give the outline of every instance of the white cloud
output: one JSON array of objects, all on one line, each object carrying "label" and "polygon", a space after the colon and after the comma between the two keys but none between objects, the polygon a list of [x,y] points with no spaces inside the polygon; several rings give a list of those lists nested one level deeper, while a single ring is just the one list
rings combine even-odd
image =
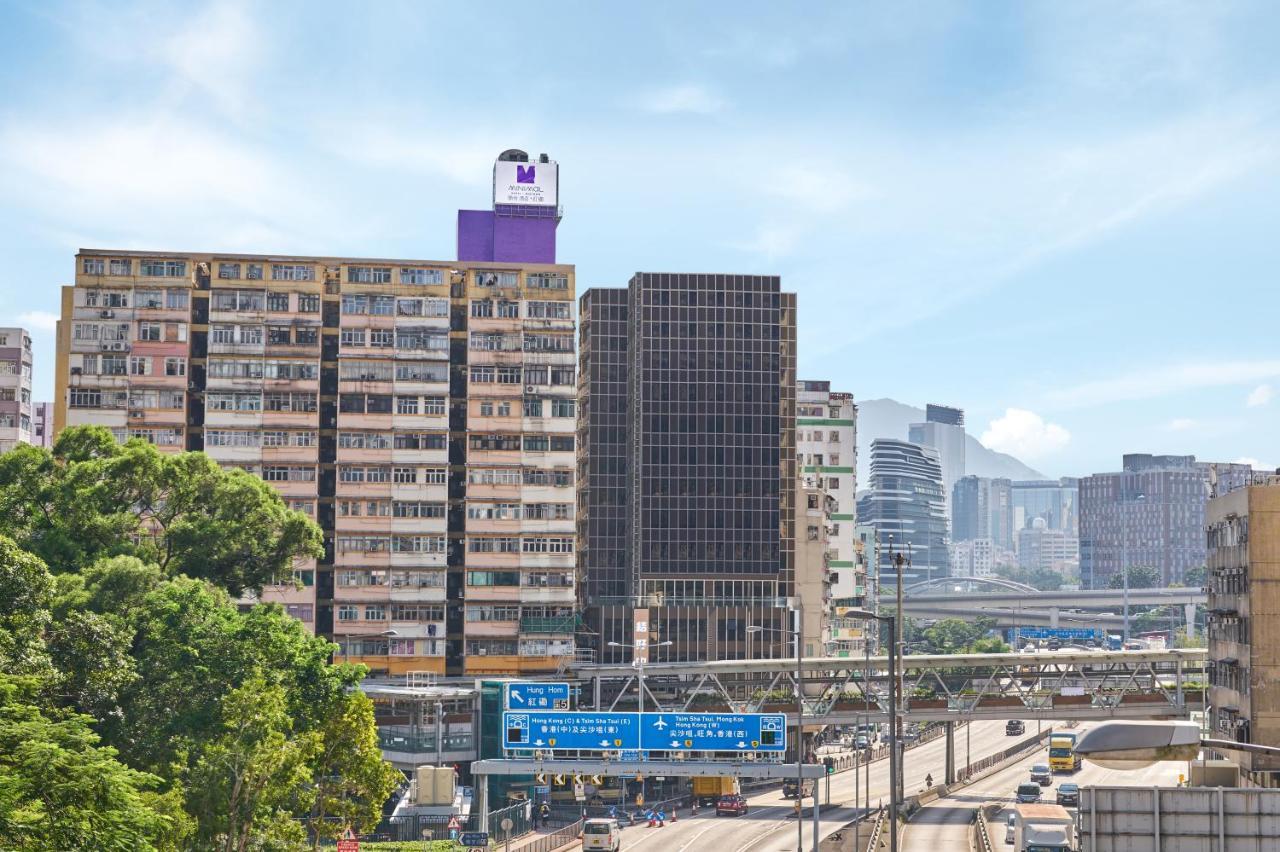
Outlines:
[{"label": "white cloud", "polygon": [[1259,407],[1267,405],[1272,399],[1274,395],[1274,388],[1268,384],[1261,384],[1252,391],[1247,398],[1246,403],[1247,407]]},{"label": "white cloud", "polygon": [[53,333],[59,317],[55,314],[49,312],[36,310],[23,313],[19,315],[18,320],[19,325],[30,330]]},{"label": "white cloud", "polygon": [[680,84],[644,93],[636,99],[636,106],[645,111],[658,114],[676,114],[680,113],[703,114],[710,114],[718,112],[726,106],[725,101],[719,96],[704,86],[697,84]]},{"label": "white cloud", "polygon": [[752,240],[732,242],[728,244],[731,248],[761,256],[770,261],[790,255],[799,243],[801,231],[797,226],[789,224],[767,224],[758,226]]},{"label": "white cloud", "polygon": [[1013,455],[1025,461],[1044,456],[1060,450],[1070,442],[1070,433],[1060,425],[1046,422],[1040,415],[1026,409],[1008,408],[1003,416],[992,420],[980,439],[981,443],[990,449]]},{"label": "white cloud", "polygon": [[181,81],[206,93],[230,116],[242,117],[251,100],[252,83],[260,53],[258,28],[241,2],[213,2],[159,43],[156,48],[158,58],[170,67]]},{"label": "white cloud", "polygon": [[1247,464],[1257,471],[1272,471],[1276,469],[1274,465],[1260,461],[1255,457],[1242,457],[1236,458],[1233,463],[1238,464]]},{"label": "white cloud", "polygon": [[1170,431],[1188,431],[1198,427],[1198,421],[1190,418],[1175,418],[1168,423],[1165,428]]},{"label": "white cloud", "polygon": [[863,201],[873,197],[874,193],[869,186],[831,164],[815,165],[795,163],[779,168],[769,179],[766,187],[769,192],[816,212],[829,213],[842,209],[857,201]]},{"label": "white cloud", "polygon": [[1163,366],[1132,371],[1112,378],[1094,381],[1048,392],[1045,397],[1056,406],[1081,407],[1155,398],[1198,389],[1245,384],[1280,376],[1280,360],[1261,360],[1257,361],[1230,361]]}]

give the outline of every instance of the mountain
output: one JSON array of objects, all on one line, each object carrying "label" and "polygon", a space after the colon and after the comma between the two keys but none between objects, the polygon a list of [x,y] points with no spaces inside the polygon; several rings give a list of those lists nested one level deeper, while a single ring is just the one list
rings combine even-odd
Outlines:
[{"label": "mountain", "polygon": [[[886,398],[858,401],[857,438],[858,461],[857,484],[859,491],[869,486],[870,443],[877,438],[908,439],[908,424],[925,421],[925,410]],[[1046,479],[1044,475],[1010,455],[987,449],[974,436],[966,434],[966,474],[992,478],[1002,477],[1017,480]]]}]

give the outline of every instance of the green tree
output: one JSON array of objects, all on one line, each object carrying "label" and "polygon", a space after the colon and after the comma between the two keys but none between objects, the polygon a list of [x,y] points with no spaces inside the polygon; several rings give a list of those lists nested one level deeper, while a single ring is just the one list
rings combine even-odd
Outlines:
[{"label": "green tree", "polygon": [[12,674],[49,675],[52,670],[43,635],[50,618],[48,608],[53,592],[53,581],[46,567],[40,559],[23,551],[10,539],[0,535],[0,671]]},{"label": "green tree", "polygon": [[76,714],[47,714],[36,702],[39,680],[0,674],[0,849],[16,852],[96,852],[102,850],[161,852],[180,849],[191,827],[176,795],[156,793],[161,779],[128,768],[117,760],[113,749],[99,746],[88,717]]},{"label": "green tree", "polygon": [[1184,586],[1192,588],[1201,588],[1206,585],[1207,577],[1207,571],[1206,566],[1202,565],[1184,571]]},{"label": "green tree", "polygon": [[996,573],[1003,578],[1016,582],[1020,582],[1033,587],[1040,591],[1059,591],[1064,583],[1063,575],[1050,569],[1025,569],[1014,566],[1001,566],[996,569]]},{"label": "green tree", "polygon": [[219,849],[225,852],[242,852],[249,848],[293,848],[305,841],[302,826],[293,819],[292,806],[308,800],[311,777],[310,765],[320,748],[320,733],[294,733],[284,690],[256,674],[227,696],[214,740],[205,747],[191,774],[190,801],[199,817],[198,840],[202,849]]},{"label": "green tree", "polygon": [[289,510],[275,490],[259,478],[240,470],[224,470],[202,453],[165,454],[141,439],[118,444],[104,427],[74,427],[63,431],[51,451],[23,446],[0,457],[0,530],[59,572],[83,570],[104,556],[131,555],[158,566],[171,576],[179,573],[210,580],[234,595],[291,577],[294,558],[322,554],[320,529],[303,514]]},{"label": "green tree", "polygon": [[[1159,588],[1162,584],[1162,577],[1158,569],[1150,566],[1131,566],[1127,569],[1129,589]],[[1109,589],[1121,589],[1124,585],[1124,574],[1116,573],[1109,580]]]},{"label": "green tree", "polygon": [[348,827],[353,827],[357,833],[365,833],[373,829],[380,820],[382,806],[402,779],[402,775],[382,758],[374,721],[372,702],[360,691],[342,692],[324,711],[318,729],[322,743],[312,766],[312,804],[308,818],[314,851],[323,839],[336,839]]}]

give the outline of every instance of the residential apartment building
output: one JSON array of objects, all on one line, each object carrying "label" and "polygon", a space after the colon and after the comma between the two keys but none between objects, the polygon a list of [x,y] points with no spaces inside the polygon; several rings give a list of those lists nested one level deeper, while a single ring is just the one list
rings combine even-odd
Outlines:
[{"label": "residential apartment building", "polygon": [[962,409],[933,404],[926,404],[926,422],[909,424],[908,439],[911,443],[934,448],[937,452],[942,473],[943,491],[946,517],[950,520],[952,514],[950,503],[953,489],[957,481],[966,475],[966,435],[964,427],[964,413]]},{"label": "residential apartment building", "polygon": [[33,404],[32,423],[32,436],[31,441],[33,445],[48,448],[52,447],[53,429],[53,404],[49,402],[38,402]]},{"label": "residential apartment building", "polygon": [[[815,481],[798,475],[795,480],[797,491],[796,497],[797,531],[795,550],[796,595],[803,610],[802,629],[804,656],[821,656],[833,641],[832,625],[833,605],[832,577],[828,569],[832,551],[829,536],[831,510],[834,502]],[[839,633],[848,637],[842,641],[853,643],[853,630],[842,629]]]},{"label": "residential apartment building", "polygon": [[339,659],[365,663],[376,674],[513,674],[554,670],[573,649],[577,622],[574,569],[576,388],[573,267],[554,263],[556,165],[544,159],[524,169],[549,181],[542,204],[505,185],[511,166],[529,161],[523,152],[507,151],[496,162],[493,211],[459,211],[459,261],[81,250],[75,285],[64,289],[59,332],[55,431],[84,422],[108,426],[119,439],[143,438],[166,452],[201,449],[224,466],[244,469],[272,483],[290,506],[315,518],[325,533],[325,557],[295,566],[296,586],[284,582],[263,594],[339,644]]},{"label": "residential apartment building", "polygon": [[1079,540],[1067,530],[1051,528],[1043,517],[1035,517],[1028,528],[1018,530],[1017,545],[1018,566],[1026,570],[1050,570],[1061,574],[1074,576],[1079,569]]},{"label": "residential apartment building", "polygon": [[[851,394],[831,391],[829,381],[802,381],[798,383],[796,405],[797,414],[796,437],[800,476],[806,483],[821,490],[828,508],[829,518],[826,533],[828,544],[827,576],[832,606],[861,607],[865,604],[866,588],[865,567],[858,562],[856,551],[856,425],[857,409]],[[826,642],[828,650],[860,650],[861,640],[838,640],[833,636]],[[846,627],[841,630],[843,636],[861,635],[860,629]]]},{"label": "residential apartment building", "polygon": [[1121,472],[1096,474],[1079,480],[1080,528],[1079,538],[1081,578],[1085,588],[1105,588],[1114,576],[1119,576],[1121,563],[1133,567],[1152,567],[1159,571],[1163,585],[1182,583],[1187,570],[1205,565],[1204,521],[1211,480],[1219,478],[1215,472],[1221,470],[1225,482],[1241,478],[1236,466],[1197,462],[1194,456],[1126,454]]},{"label": "residential apartment building", "polygon": [[937,449],[891,438],[872,441],[869,489],[859,497],[857,512],[860,522],[875,527],[879,540],[879,575],[882,586],[896,576],[895,555],[901,554],[910,558],[912,566],[909,576],[904,576],[904,583],[948,575],[950,563],[943,495],[943,480]]},{"label": "residential apartment building", "polygon": [[25,329],[17,327],[0,328],[0,452],[8,451],[19,443],[33,443],[32,365],[32,349],[30,336]]},{"label": "residential apartment building", "polygon": [[[1211,499],[1207,506],[1207,624],[1210,686],[1207,700],[1213,737],[1269,746],[1280,745],[1280,698],[1274,686],[1280,679],[1280,565],[1280,476],[1258,473],[1236,483],[1237,487]],[[1280,786],[1280,759],[1268,755],[1222,750],[1221,755],[1237,763],[1255,784],[1271,787]]]},{"label": "residential apartment building", "polygon": [[989,578],[995,575],[995,549],[992,540],[988,538],[979,538],[950,543],[951,572],[951,577]]},{"label": "residential apartment building", "polygon": [[[743,657],[784,655],[789,644],[781,630],[792,625],[786,599],[795,597],[796,456],[795,296],[782,291],[778,277],[745,275],[637,273],[625,289],[590,289],[580,304],[579,541],[578,567],[585,584],[583,598],[595,659],[607,662],[631,660],[633,641],[644,640],[651,659],[701,660]],[[750,640],[749,625],[771,629]],[[647,636],[636,637],[634,624],[647,623]]]}]

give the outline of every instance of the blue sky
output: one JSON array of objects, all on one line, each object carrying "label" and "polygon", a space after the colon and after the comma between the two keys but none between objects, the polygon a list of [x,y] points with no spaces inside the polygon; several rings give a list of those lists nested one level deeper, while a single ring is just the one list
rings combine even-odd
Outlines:
[{"label": "blue sky", "polygon": [[491,159],[508,146],[549,153],[561,163],[561,260],[577,264],[579,287],[622,284],[639,269],[777,273],[800,297],[800,372],[867,398],[963,405],[973,434],[1053,475],[1116,469],[1122,452],[1192,452],[1205,459],[1280,462],[1280,345],[1277,340],[1280,197],[1280,7],[1265,3],[713,3],[587,4],[238,2],[65,4],[17,1],[0,6],[5,55],[0,64],[0,323],[24,322],[36,332],[38,398],[52,395],[52,318],[78,246],[452,258],[456,208],[486,206]]}]

